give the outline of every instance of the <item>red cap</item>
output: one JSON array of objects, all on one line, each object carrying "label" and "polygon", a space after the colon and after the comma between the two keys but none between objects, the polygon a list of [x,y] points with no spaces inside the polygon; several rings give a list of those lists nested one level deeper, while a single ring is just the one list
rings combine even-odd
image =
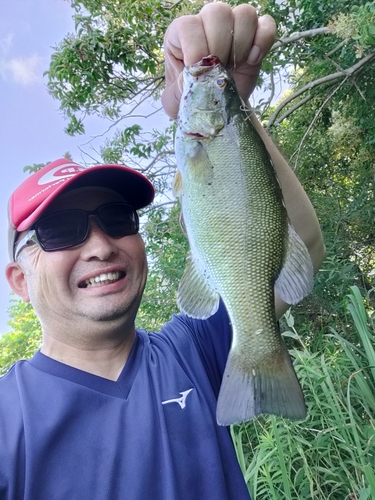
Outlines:
[{"label": "red cap", "polygon": [[76,188],[88,186],[97,186],[112,189],[120,193],[130,205],[137,209],[143,208],[151,203],[154,197],[154,189],[150,181],[141,173],[128,167],[110,164],[87,167],[79,165],[65,158],[62,158],[50,163],[27,178],[11,195],[8,206],[9,228],[8,242],[10,258],[14,259],[13,252],[17,233],[31,227],[55,198],[68,188]]}]

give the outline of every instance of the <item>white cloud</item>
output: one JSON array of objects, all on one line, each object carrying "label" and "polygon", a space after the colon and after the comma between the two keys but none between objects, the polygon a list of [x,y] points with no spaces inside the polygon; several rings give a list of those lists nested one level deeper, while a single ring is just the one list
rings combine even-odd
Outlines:
[{"label": "white cloud", "polygon": [[9,50],[12,44],[13,40],[13,34],[9,33],[7,37],[0,39],[0,55],[6,54]]},{"label": "white cloud", "polygon": [[43,59],[36,54],[29,55],[31,56],[9,59],[0,61],[0,74],[4,79],[9,80],[9,79],[20,85],[27,86],[42,81],[43,71]]}]

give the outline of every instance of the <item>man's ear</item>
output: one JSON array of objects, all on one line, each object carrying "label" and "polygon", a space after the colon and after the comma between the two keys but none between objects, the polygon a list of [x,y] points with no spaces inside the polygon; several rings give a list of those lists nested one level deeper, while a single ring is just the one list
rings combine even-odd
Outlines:
[{"label": "man's ear", "polygon": [[7,265],[5,273],[9,284],[13,291],[22,298],[24,302],[29,302],[30,300],[27,285],[26,278],[22,268],[18,262],[12,262]]}]

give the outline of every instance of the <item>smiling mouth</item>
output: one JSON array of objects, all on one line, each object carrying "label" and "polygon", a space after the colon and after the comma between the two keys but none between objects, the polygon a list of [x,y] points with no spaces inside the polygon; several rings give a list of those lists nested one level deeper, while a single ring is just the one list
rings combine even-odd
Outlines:
[{"label": "smiling mouth", "polygon": [[91,277],[87,279],[79,284],[79,288],[85,288],[113,283],[125,277],[125,273],[117,271],[117,272],[102,273],[96,276]]}]

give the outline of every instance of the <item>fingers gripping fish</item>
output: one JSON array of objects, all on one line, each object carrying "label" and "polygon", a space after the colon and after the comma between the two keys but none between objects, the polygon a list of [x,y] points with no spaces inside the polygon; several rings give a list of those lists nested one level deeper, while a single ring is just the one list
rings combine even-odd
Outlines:
[{"label": "fingers gripping fish", "polygon": [[307,248],[289,223],[279,184],[265,146],[250,121],[232,79],[216,57],[208,56],[198,63],[184,69],[184,88],[179,111],[176,139],[176,155],[178,171],[174,185],[176,195],[180,198],[185,229],[188,237],[190,249],[187,266],[178,290],[178,304],[181,310],[195,318],[207,318],[216,311],[221,297],[227,309],[233,329],[233,339],[222,382],[217,405],[217,422],[223,426],[248,420],[261,413],[271,413],[295,419],[305,418],[306,412],[304,398],[288,353],[277,327],[274,302],[274,287],[286,303],[297,303],[311,291],[313,280],[313,268]]}]

